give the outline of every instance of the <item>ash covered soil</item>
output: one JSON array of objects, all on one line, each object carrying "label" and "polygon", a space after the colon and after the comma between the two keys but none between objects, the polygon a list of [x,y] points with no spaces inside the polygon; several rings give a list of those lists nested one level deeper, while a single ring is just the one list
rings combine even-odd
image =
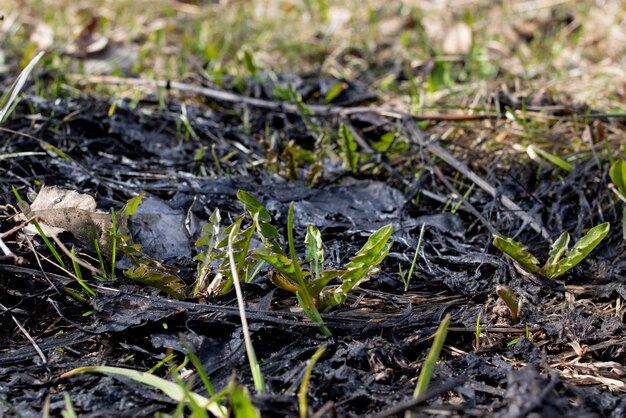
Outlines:
[{"label": "ash covered soil", "polygon": [[[374,98],[363,86],[353,82],[325,109],[316,109],[306,118],[273,97],[271,82],[248,82],[237,94],[258,99],[263,103],[205,98],[182,107],[183,98],[171,91],[163,103],[151,96],[137,102],[110,100],[81,96],[48,100],[26,95],[0,133],[1,229],[3,240],[19,259],[4,256],[0,265],[0,416],[39,416],[48,396],[52,415],[59,415],[64,407],[64,393],[68,393],[79,416],[147,416],[176,410],[177,403],[158,391],[125,378],[90,373],[61,378],[62,373],[85,365],[105,365],[149,370],[171,353],[180,365],[189,348],[196,353],[216,389],[224,389],[231,378],[248,387],[262,416],[298,416],[298,392],[308,360],[322,344],[328,349],[314,367],[307,393],[310,412],[323,416],[399,416],[410,397],[437,327],[447,313],[451,315],[450,329],[430,386],[437,391],[413,409],[420,415],[519,417],[533,412],[541,416],[626,416],[624,305],[626,298],[626,245],[622,236],[622,205],[609,188],[609,164],[601,142],[568,173],[553,166],[542,167],[516,157],[511,146],[495,148],[442,140],[437,133],[446,124],[462,129],[482,121],[435,121],[420,129],[412,119],[362,109]],[[322,315],[333,337],[324,337],[299,308],[294,295],[275,287],[270,280],[272,270],[266,264],[249,283],[242,283],[253,342],[268,392],[254,395],[234,293],[193,297],[198,249],[194,243],[214,209],[220,209],[223,227],[245,211],[236,196],[239,189],[251,193],[271,212],[272,222],[284,237],[288,206],[293,201],[295,240],[298,254],[305,254],[304,238],[308,224],[317,225],[323,237],[327,268],[343,267],[378,227],[393,224],[393,245],[379,272],[350,292],[346,303]],[[92,195],[101,211],[119,210],[130,198],[144,192],[143,202],[129,224],[132,239],[150,259],[159,261],[182,287],[182,299],[124,276],[131,262],[121,258],[114,280],[100,281],[83,268],[84,280],[97,294],[81,303],[70,294],[82,291],[75,279],[58,267],[45,244],[37,237],[25,237],[16,214],[19,210],[12,186],[26,199],[45,184]],[[569,231],[575,243],[592,226],[609,221],[612,231],[583,262],[555,281],[525,272],[491,245],[494,232],[517,239],[541,259],[561,232]],[[338,132],[342,123],[356,139],[359,155],[354,167],[346,167],[336,135],[321,140],[315,130]],[[314,104],[332,79],[289,76],[306,103]],[[521,316],[516,324],[495,293],[497,285],[507,285],[522,299]],[[92,248],[67,231],[57,238],[96,268],[99,260]],[[496,127],[506,111],[521,106],[519,101],[500,97],[491,125]],[[407,291],[398,271],[409,272],[422,225],[425,233]],[[590,113],[586,108],[560,104],[567,112],[554,118]],[[473,184],[465,169],[477,174],[493,190]],[[190,379],[193,391],[206,395],[199,378]],[[589,126],[612,126],[616,121],[594,119]],[[392,131],[396,139],[383,145],[380,138]],[[158,376],[169,377],[166,365],[154,371]],[[513,211],[504,196],[520,207]]]}]

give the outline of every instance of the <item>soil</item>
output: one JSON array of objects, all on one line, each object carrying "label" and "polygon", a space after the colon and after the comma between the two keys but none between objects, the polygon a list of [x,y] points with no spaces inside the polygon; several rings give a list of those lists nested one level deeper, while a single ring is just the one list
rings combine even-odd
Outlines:
[{"label": "soil", "polygon": [[[144,201],[130,226],[134,242],[142,244],[145,255],[159,260],[188,287],[182,300],[123,276],[128,260],[119,261],[116,281],[101,282],[84,271],[86,281],[98,294],[81,304],[64,289],[81,290],[74,279],[55,265],[45,244],[35,237],[29,242],[19,230],[2,238],[20,260],[5,256],[0,263],[0,400],[0,416],[39,416],[49,395],[52,415],[60,415],[67,392],[80,416],[147,416],[176,410],[176,402],[157,391],[125,378],[89,373],[61,379],[61,373],[85,365],[105,365],[149,370],[171,353],[179,365],[190,347],[196,353],[215,387],[224,389],[232,378],[253,390],[234,291],[220,298],[191,298],[196,273],[195,240],[214,209],[220,208],[224,226],[244,211],[235,194],[241,189],[253,194],[271,211],[273,224],[285,235],[288,205],[295,203],[294,225],[298,252],[304,254],[304,236],[309,223],[321,229],[329,268],[342,267],[376,229],[390,222],[394,227],[392,248],[378,273],[352,291],[346,304],[322,315],[333,337],[324,337],[298,307],[295,296],[272,285],[266,265],[250,283],[242,283],[254,345],[268,391],[251,399],[264,417],[298,417],[298,392],[308,360],[322,344],[328,349],[314,367],[307,393],[309,408],[319,416],[401,416],[411,406],[419,416],[626,416],[624,301],[626,297],[626,248],[622,234],[622,206],[609,188],[608,164],[593,156],[577,161],[571,173],[519,162],[502,151],[491,152],[464,144],[446,144],[447,152],[496,188],[496,197],[478,186],[461,203],[450,197],[450,187],[468,187],[471,182],[458,177],[461,168],[444,163],[428,144],[443,144],[432,123],[419,140],[405,127],[413,122],[368,112],[312,116],[315,123],[337,130],[343,120],[369,145],[369,156],[354,174],[328,155],[322,160],[323,176],[311,181],[317,150],[310,127],[296,112],[279,105],[273,108],[206,98],[181,107],[182,99],[172,91],[164,103],[151,96],[136,102],[109,100],[79,95],[51,100],[26,95],[3,127],[1,153],[31,153],[0,159],[2,234],[19,225],[13,187],[24,197],[46,184],[93,195],[101,211],[119,210],[129,198],[144,192]],[[562,231],[569,231],[576,242],[591,226],[610,221],[611,232],[589,257],[557,281],[527,273],[490,244],[495,231],[524,243],[540,258]],[[409,405],[418,375],[440,321],[450,313],[451,327],[426,397]],[[336,98],[333,106],[367,106],[374,96],[354,82]],[[314,105],[327,78],[289,76],[307,103]],[[497,285],[508,285],[523,302],[520,321],[513,323],[508,310],[495,294]],[[393,154],[372,149],[372,139],[392,130],[405,136],[404,149]],[[236,94],[278,103],[269,82],[248,81]],[[98,267],[96,252],[68,232],[58,237],[70,249],[74,244],[81,257]],[[397,270],[409,271],[422,225],[426,230],[407,292]],[[424,162],[420,178],[398,164],[402,156]],[[586,107],[562,105],[563,116],[590,114]],[[499,117],[522,101],[501,96]],[[192,390],[207,395],[199,379],[193,379]],[[502,195],[519,205],[519,212],[504,205]],[[154,373],[168,377],[166,365]],[[185,113],[193,132],[180,121]],[[476,319],[480,318],[481,332],[476,336]],[[532,227],[522,211],[540,226]],[[462,127],[466,122],[446,122]]]}]

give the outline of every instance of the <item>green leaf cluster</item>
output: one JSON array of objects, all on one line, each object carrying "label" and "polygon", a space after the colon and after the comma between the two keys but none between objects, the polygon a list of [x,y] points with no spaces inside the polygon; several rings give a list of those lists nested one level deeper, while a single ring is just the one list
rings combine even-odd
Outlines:
[{"label": "green leaf cluster", "polygon": [[514,259],[523,267],[528,271],[532,273],[538,273],[547,278],[554,279],[562,275],[574,267],[589,255],[595,248],[606,236],[610,229],[610,223],[604,223],[594,227],[568,251],[570,236],[567,231],[562,233],[553,243],[546,262],[543,267],[539,267],[540,261],[522,244],[510,238],[498,235],[494,235],[493,242],[494,246]]},{"label": "green leaf cluster", "polygon": [[[393,228],[390,224],[383,227],[372,234],[364,245],[341,270],[324,270],[324,256],[323,245],[320,232],[314,225],[309,225],[305,239],[306,251],[306,257],[304,261],[309,267],[309,271],[302,271],[299,260],[293,254],[287,255],[280,244],[280,236],[275,228],[269,223],[270,219],[269,212],[251,195],[243,191],[239,191],[238,198],[242,202],[253,219],[257,232],[266,247],[251,252],[254,257],[266,262],[274,268],[275,272],[270,278],[277,287],[301,296],[308,292],[315,307],[323,311],[327,310],[344,302],[347,298],[348,292],[360,282],[376,272],[376,268],[384,259],[392,246],[389,242]],[[331,287],[327,285],[334,279],[338,279],[342,284],[338,287]],[[287,227],[291,231],[291,224]]]},{"label": "green leaf cluster", "polygon": [[[240,277],[244,276],[246,271],[252,267],[254,260],[248,257],[249,249],[254,230],[254,225],[241,229],[244,216],[239,216],[235,218],[233,223],[220,232],[220,224],[221,216],[217,208],[211,216],[208,223],[203,227],[201,236],[196,242],[196,246],[205,248],[195,258],[198,262],[194,297],[207,293],[211,295],[217,296],[226,294],[233,286],[233,276],[228,255],[228,237],[233,229],[237,229],[233,244],[234,258],[236,269]],[[215,272],[209,285],[209,278],[214,268]]]}]

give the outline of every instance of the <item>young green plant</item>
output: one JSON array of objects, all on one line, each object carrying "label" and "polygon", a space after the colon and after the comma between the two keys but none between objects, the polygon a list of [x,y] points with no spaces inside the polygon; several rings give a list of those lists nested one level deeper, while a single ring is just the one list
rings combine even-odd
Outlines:
[{"label": "young green plant", "polygon": [[[345,302],[349,292],[360,282],[376,272],[378,266],[385,258],[391,247],[389,240],[394,227],[390,224],[382,227],[373,233],[364,245],[341,270],[323,270],[324,257],[322,240],[318,229],[311,224],[307,229],[307,235],[305,239],[307,254],[305,261],[309,263],[309,271],[302,271],[300,262],[295,251],[293,236],[293,203],[289,209],[287,227],[290,257],[285,254],[280,245],[278,232],[269,222],[269,212],[254,197],[240,190],[238,196],[255,221],[259,234],[266,247],[252,252],[255,257],[265,261],[277,271],[271,279],[277,287],[294,293],[305,301],[305,309],[318,308],[324,311]],[[338,287],[326,286],[334,279],[338,279],[342,284]]]},{"label": "young green plant", "polygon": [[515,324],[519,321],[519,317],[521,312],[521,303],[518,297],[510,287],[502,285],[498,285],[496,288],[496,293],[500,298],[507,306],[510,312],[513,324]]},{"label": "young green plant", "polygon": [[612,188],[618,197],[623,202],[622,209],[622,235],[624,240],[626,240],[626,161],[619,159],[614,162],[610,167],[609,174],[614,186]]},{"label": "young green plant", "polygon": [[493,245],[501,251],[510,256],[530,273],[537,273],[547,278],[554,279],[562,275],[574,267],[588,256],[593,250],[606,236],[610,229],[610,223],[604,223],[591,228],[586,235],[575,244],[572,249],[568,251],[570,236],[567,231],[563,232],[553,243],[546,262],[543,267],[539,267],[539,260],[531,253],[521,243],[509,238],[498,235],[494,235],[493,240]]}]

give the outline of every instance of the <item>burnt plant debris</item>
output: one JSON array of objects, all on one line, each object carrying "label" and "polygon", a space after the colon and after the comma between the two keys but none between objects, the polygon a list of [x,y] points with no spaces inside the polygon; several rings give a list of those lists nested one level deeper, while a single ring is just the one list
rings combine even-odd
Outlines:
[{"label": "burnt plant debris", "polygon": [[[393,245],[375,273],[345,295],[345,302],[319,314],[333,337],[323,336],[292,294],[273,285],[277,272],[267,263],[241,283],[251,336],[267,391],[250,397],[263,416],[298,416],[301,383],[306,373],[306,409],[312,414],[324,408],[341,416],[400,414],[411,408],[421,414],[437,411],[459,415],[521,416],[534,410],[544,415],[622,416],[626,413],[624,301],[626,297],[626,249],[622,234],[622,203],[610,189],[609,158],[599,147],[596,156],[577,160],[569,173],[515,161],[508,147],[481,155],[464,143],[442,145],[437,124],[421,132],[412,121],[372,111],[323,111],[305,106],[330,80],[283,76],[297,86],[299,106],[266,107],[215,99],[183,106],[174,93],[166,103],[149,97],[135,103],[76,96],[49,100],[26,95],[0,130],[1,240],[16,258],[4,257],[0,263],[0,313],[3,325],[0,341],[0,415],[40,416],[48,396],[52,414],[62,413],[66,391],[76,411],[83,416],[139,416],[176,410],[177,400],[127,378],[87,374],[61,378],[62,374],[78,367],[102,365],[148,371],[173,354],[154,374],[167,378],[174,367],[190,391],[209,397],[186,357],[192,349],[217,392],[236,382],[253,389],[234,291],[218,295],[194,291],[199,272],[196,243],[215,208],[221,213],[221,228],[237,222],[244,232],[260,219],[236,218],[245,212],[237,198],[238,189],[253,194],[266,209],[279,236],[286,237],[289,214],[296,254],[312,254],[309,224],[323,237],[322,259],[303,258],[307,272],[341,270],[377,230],[389,225]],[[166,273],[175,278],[180,301],[146,281],[134,281],[132,258],[120,251],[114,280],[82,267],[63,271],[39,238],[28,234],[11,188],[31,198],[44,184],[93,196],[101,213],[118,213],[130,199],[144,192],[142,203],[128,221],[128,235],[104,228],[129,246],[139,245],[152,280],[161,280]],[[552,281],[521,268],[491,245],[493,233],[512,238],[542,255],[564,230],[577,242],[591,227],[607,222],[613,226],[593,252],[565,274]],[[447,338],[427,391],[411,402],[417,379],[439,324],[450,314]],[[68,228],[59,234],[53,245],[75,248],[75,257],[99,270],[104,257]],[[359,84],[347,83],[333,103],[352,107],[373,99]],[[238,91],[268,103],[278,99],[273,85],[254,80]],[[506,305],[495,294],[506,285],[523,304],[513,321]],[[73,276],[78,268],[95,297],[84,293]],[[264,245],[258,235],[250,235],[247,250],[256,251]],[[349,136],[351,157],[347,166],[341,141]],[[319,347],[326,347],[311,369],[306,366]],[[446,121],[469,131],[473,122]],[[402,281],[398,270],[413,272],[409,283]],[[206,263],[209,276],[220,266]],[[73,259],[62,251],[68,267]]]}]

